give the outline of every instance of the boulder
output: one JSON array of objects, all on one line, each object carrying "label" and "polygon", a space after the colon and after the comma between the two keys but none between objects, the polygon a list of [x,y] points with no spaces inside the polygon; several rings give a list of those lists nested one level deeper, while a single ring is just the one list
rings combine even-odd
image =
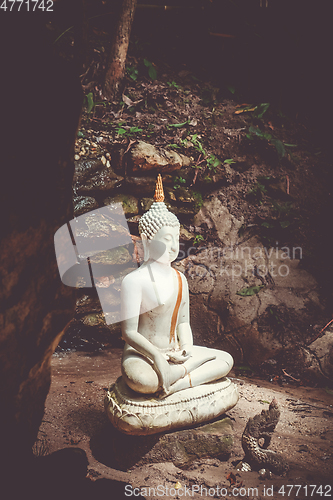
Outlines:
[{"label": "boulder", "polygon": [[[199,248],[196,255],[190,255],[176,264],[177,268],[186,274],[188,279],[190,294],[191,324],[195,342],[201,345],[212,345],[230,352],[237,362],[247,362],[256,366],[268,359],[275,358],[290,346],[304,342],[304,329],[322,313],[318,285],[314,277],[301,266],[302,250],[276,247],[266,248],[255,236],[243,241],[238,234],[243,221],[237,220],[219,200],[216,196],[206,201],[195,218],[195,223],[198,228],[202,225],[215,232],[218,244]],[[329,353],[325,358],[325,366],[329,366]]]},{"label": "boulder", "polygon": [[182,167],[189,166],[191,162],[191,159],[174,151],[161,148],[159,149],[152,145],[142,141],[138,141],[131,151],[132,170],[134,173],[139,172],[145,172],[153,170],[162,173],[166,173],[181,169]]},{"label": "boulder", "polygon": [[331,326],[326,329],[325,333],[302,350],[304,357],[304,361],[305,371],[319,379],[333,382],[333,327]]},{"label": "boulder", "polygon": [[86,196],[75,196],[73,200],[74,206],[74,214],[76,217],[82,214],[98,208],[98,204],[94,197]]},{"label": "boulder", "polygon": [[[127,469],[135,463],[138,467],[147,463],[160,463],[171,462],[177,467],[186,469],[194,462],[204,458],[216,458],[222,460],[228,460],[233,449],[234,437],[232,422],[228,417],[221,417],[215,422],[192,428],[173,432],[150,436],[138,436],[124,435],[112,427],[109,431],[106,442],[100,444],[106,449],[103,462],[115,468]],[[132,454],[127,454],[130,448]]]},{"label": "boulder", "polygon": [[114,203],[121,203],[123,208],[124,213],[126,217],[126,218],[131,217],[132,217],[138,214],[139,210],[138,205],[138,199],[135,197],[129,194],[118,194],[113,197],[109,197],[104,200],[104,205],[108,205]]},{"label": "boulder", "polygon": [[116,174],[110,167],[104,166],[100,160],[80,160],[75,163],[75,171],[73,188],[75,192],[80,195],[86,195],[91,196],[91,194],[100,193],[100,192],[105,193],[111,192],[116,188],[118,188],[122,185],[124,178]]}]

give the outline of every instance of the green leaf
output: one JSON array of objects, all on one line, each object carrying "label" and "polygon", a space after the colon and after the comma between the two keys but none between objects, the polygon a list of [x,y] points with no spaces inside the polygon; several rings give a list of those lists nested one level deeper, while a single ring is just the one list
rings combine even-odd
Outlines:
[{"label": "green leaf", "polygon": [[177,88],[177,90],[180,86],[174,81],[170,82],[168,80],[167,84],[169,85],[169,87]]},{"label": "green leaf", "polygon": [[127,131],[123,128],[120,128],[116,130],[118,135],[121,135],[126,134]]},{"label": "green leaf", "polygon": [[138,77],[138,73],[139,73],[137,68],[132,66],[133,67],[129,66],[126,69],[127,72],[130,78],[134,81],[136,81]]},{"label": "green leaf", "polygon": [[173,128],[179,128],[184,126],[188,124],[189,122],[189,120],[186,121],[182,123],[170,124],[168,124],[168,127]]},{"label": "green leaf", "polygon": [[87,111],[89,114],[92,110],[94,106],[93,93],[90,92],[86,97],[87,97]]},{"label": "green leaf", "polygon": [[254,134],[260,136],[260,137],[262,136],[262,132],[258,128],[251,125],[249,128],[249,132],[250,134]]},{"label": "green leaf", "polygon": [[144,59],[144,64],[148,69],[148,73],[151,79],[154,80],[157,78],[157,72],[155,68],[151,62],[146,59]]},{"label": "green leaf", "polygon": [[268,404],[270,404],[270,402],[266,400],[263,400],[259,399],[258,402]]},{"label": "green leaf", "polygon": [[257,181],[257,185],[261,192],[262,191],[264,193],[268,192],[267,191],[267,188],[262,184],[258,182]]},{"label": "green leaf", "polygon": [[231,164],[236,163],[236,161],[232,159],[225,159],[223,163],[227,164]]},{"label": "green leaf", "polygon": [[255,116],[260,119],[265,114],[268,109],[270,105],[270,103],[262,103],[258,105],[255,110],[254,113]]},{"label": "green leaf", "polygon": [[271,137],[270,141],[275,147],[280,157],[284,157],[286,153],[283,143],[280,140],[272,138]]},{"label": "green leaf", "polygon": [[260,225],[267,228],[271,228],[275,227],[270,223],[268,222],[264,222]]},{"label": "green leaf", "polygon": [[176,148],[180,149],[180,146],[176,144],[169,144],[169,147]]},{"label": "green leaf", "polygon": [[144,130],[138,127],[131,127],[129,132],[132,134],[139,133],[140,133]]},{"label": "green leaf", "polygon": [[151,65],[148,70],[149,75],[152,80],[156,80],[157,76],[157,72],[155,68]]},{"label": "green leaf", "polygon": [[325,391],[329,394],[333,395],[333,390],[332,390],[327,387],[325,387]]},{"label": "green leaf", "polygon": [[236,366],[235,368],[242,371],[252,371],[250,372],[254,371],[249,367],[245,365],[240,365],[242,366]]},{"label": "green leaf", "polygon": [[284,146],[289,147],[297,147],[297,144],[292,144],[284,143]]},{"label": "green leaf", "polygon": [[252,296],[258,293],[264,286],[265,285],[258,285],[260,286],[255,286],[244,288],[235,293],[243,297],[248,296]]},{"label": "green leaf", "polygon": [[194,239],[193,244],[196,245],[203,241],[204,241],[204,237],[201,235],[196,235]]},{"label": "green leaf", "polygon": [[77,136],[79,138],[84,138],[85,136],[85,135],[82,131],[78,131]]},{"label": "green leaf", "polygon": [[227,89],[233,94],[235,94],[236,90],[235,87],[231,86],[227,86]]},{"label": "green leaf", "polygon": [[280,225],[282,228],[286,228],[292,223],[289,221],[280,221]]}]

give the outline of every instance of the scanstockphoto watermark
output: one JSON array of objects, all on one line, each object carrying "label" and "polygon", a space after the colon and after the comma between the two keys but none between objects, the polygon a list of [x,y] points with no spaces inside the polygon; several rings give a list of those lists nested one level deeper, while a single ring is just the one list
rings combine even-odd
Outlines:
[{"label": "scanstockphoto watermark", "polygon": [[[216,486],[208,488],[202,485],[183,486],[175,487],[170,487],[167,485],[159,485],[155,487],[146,487],[134,488],[130,485],[125,485],[125,496],[130,497],[137,497],[142,496],[146,498],[170,497],[179,498],[190,498],[198,495],[209,498],[245,497],[249,496],[256,497],[260,496],[258,488],[251,488],[239,487],[228,488]],[[271,496],[270,491],[266,491],[266,487],[263,485],[263,495]]]},{"label": "scanstockphoto watermark", "polygon": [[[244,246],[224,247],[201,247],[200,252],[200,263],[198,266],[194,259],[189,259],[186,269],[186,273],[191,279],[199,275],[202,279],[208,274],[215,278],[221,276],[235,278],[251,275],[261,278],[272,277],[285,277],[289,275],[290,269],[290,264],[292,260],[301,260],[303,256],[303,252],[301,247],[279,247],[277,246],[268,248],[260,246],[254,247]],[[197,247],[189,247],[186,252],[181,246],[179,257],[181,259],[192,256],[198,251]]]},{"label": "scanstockphoto watermark", "polygon": [[189,498],[200,495],[202,497],[221,498],[225,499],[234,497],[235,498],[250,497],[254,498],[259,497],[275,498],[291,497],[291,495],[294,497],[302,496],[302,498],[312,497],[316,495],[332,498],[332,486],[328,484],[324,485],[311,484],[307,485],[291,484],[282,484],[281,486],[261,484],[260,488],[254,487],[231,487],[229,488],[216,486],[208,488],[202,485],[181,486],[179,482],[179,486],[169,487],[166,485],[159,485],[156,487],[146,487],[134,488],[129,484],[125,486],[125,496],[130,497],[136,497],[155,498],[162,497]]}]

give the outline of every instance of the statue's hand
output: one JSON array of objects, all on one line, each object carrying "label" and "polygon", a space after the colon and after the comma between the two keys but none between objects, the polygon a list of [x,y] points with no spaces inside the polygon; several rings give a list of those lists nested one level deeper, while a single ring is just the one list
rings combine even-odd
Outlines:
[{"label": "statue's hand", "polygon": [[191,352],[189,348],[185,348],[181,350],[168,355],[169,359],[170,362],[178,364],[183,363],[188,360],[191,356]]}]

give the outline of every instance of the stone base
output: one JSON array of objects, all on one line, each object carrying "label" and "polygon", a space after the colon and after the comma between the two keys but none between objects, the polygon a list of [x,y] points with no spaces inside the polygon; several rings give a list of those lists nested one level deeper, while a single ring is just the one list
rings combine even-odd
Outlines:
[{"label": "stone base", "polygon": [[107,393],[105,399],[105,408],[108,416],[115,428],[126,434],[137,435],[146,435],[184,428],[204,423],[216,418],[235,406],[239,397],[236,386],[227,378],[223,378],[215,382],[187,389],[173,394],[161,400],[156,398],[138,394],[128,388],[120,376]]}]

